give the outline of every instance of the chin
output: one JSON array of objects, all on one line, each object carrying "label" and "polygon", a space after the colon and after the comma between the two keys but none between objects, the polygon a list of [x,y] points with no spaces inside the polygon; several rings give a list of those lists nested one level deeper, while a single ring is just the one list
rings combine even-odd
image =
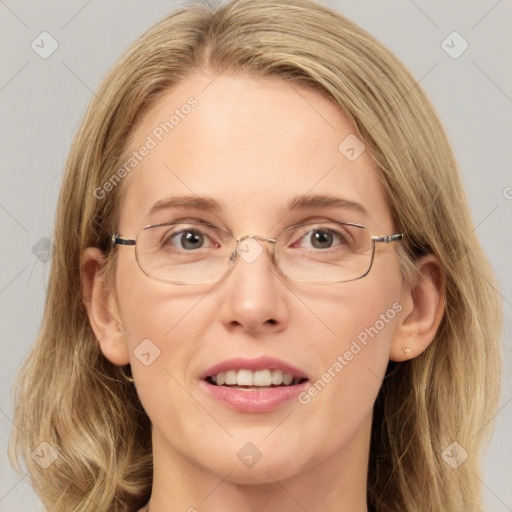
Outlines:
[{"label": "chin", "polygon": [[207,467],[213,473],[218,474],[220,478],[235,484],[275,484],[276,480],[281,481],[291,477],[301,472],[301,468],[295,459],[293,466],[289,463],[295,458],[293,454],[278,456],[274,453],[272,457],[262,455],[260,459],[251,466],[245,466],[235,454],[233,458],[230,457],[221,464]]}]

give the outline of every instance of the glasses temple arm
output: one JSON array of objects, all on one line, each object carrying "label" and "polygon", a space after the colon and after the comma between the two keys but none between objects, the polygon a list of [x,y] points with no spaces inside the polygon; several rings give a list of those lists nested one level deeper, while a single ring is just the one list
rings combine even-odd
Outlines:
[{"label": "glasses temple arm", "polygon": [[119,234],[113,234],[111,239],[114,246],[115,245],[132,245],[132,246],[136,244],[136,241],[131,239],[124,239],[119,237]]},{"label": "glasses temple arm", "polygon": [[403,239],[403,234],[401,233],[397,233],[399,234],[394,234],[386,235],[382,237],[374,236],[372,236],[372,240],[375,242],[382,242],[387,244],[388,243],[399,240]]}]

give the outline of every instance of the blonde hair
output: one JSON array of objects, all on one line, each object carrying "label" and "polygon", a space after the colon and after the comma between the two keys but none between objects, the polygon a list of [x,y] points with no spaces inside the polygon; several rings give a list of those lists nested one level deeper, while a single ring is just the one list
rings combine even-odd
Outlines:
[{"label": "blonde hair", "polygon": [[[122,376],[125,369],[112,364],[102,354],[89,323],[83,301],[80,274],[81,254],[88,245],[101,248],[107,256],[105,274],[112,286],[116,257],[109,240],[117,225],[122,182],[101,200],[93,193],[115,174],[139,118],[170,88],[194,72],[232,71],[258,77],[276,77],[317,90],[331,99],[343,111],[365,143],[380,174],[397,228],[406,235],[399,251],[405,279],[415,281],[415,258],[430,252],[440,259],[446,278],[446,310],[435,339],[425,352],[406,363],[391,362],[375,405],[368,479],[368,504],[378,512],[480,511],[480,447],[497,407],[499,390],[501,311],[494,275],[477,239],[453,152],[435,111],[415,79],[389,50],[351,21],[336,12],[306,0],[240,0],[217,6],[208,3],[187,6],[168,15],[140,37],[107,75],[92,101],[71,148],[57,209],[53,257],[43,321],[39,335],[15,382],[15,422],[23,432],[14,429],[10,447],[11,462],[20,470],[18,456],[25,460],[35,489],[50,512],[127,511],[141,507],[150,496],[152,480],[151,426],[132,384]],[[30,454],[43,441],[59,452],[59,457],[45,470],[35,463]],[[455,440],[470,456],[455,470],[443,460],[442,452]]]}]

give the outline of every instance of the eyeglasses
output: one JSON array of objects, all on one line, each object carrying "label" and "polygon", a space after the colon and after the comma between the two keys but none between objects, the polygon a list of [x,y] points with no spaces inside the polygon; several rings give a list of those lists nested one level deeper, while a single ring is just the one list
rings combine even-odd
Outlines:
[{"label": "eyeglasses", "polygon": [[293,280],[311,283],[326,284],[340,283],[360,279],[368,274],[372,266],[375,253],[375,244],[381,242],[387,244],[404,238],[402,233],[374,237],[362,224],[328,221],[302,224],[286,228],[275,239],[251,234],[236,238],[229,231],[204,222],[175,222],[145,226],[134,239],[122,239],[118,233],[111,236],[113,245],[134,245],[136,258],[141,269],[147,276],[163,282],[175,284],[207,284],[217,282],[231,271],[238,255],[247,263],[252,263],[262,255],[263,247],[256,241],[265,241],[273,244],[272,260],[283,275]]}]

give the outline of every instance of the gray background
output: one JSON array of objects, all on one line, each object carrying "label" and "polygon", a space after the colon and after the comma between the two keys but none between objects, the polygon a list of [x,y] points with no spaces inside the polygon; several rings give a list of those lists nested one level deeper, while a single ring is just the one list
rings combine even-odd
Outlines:
[{"label": "gray background", "polygon": [[[168,1],[99,1],[34,2],[0,0],[0,52],[1,156],[0,219],[2,250],[0,270],[1,351],[0,366],[0,511],[14,512],[43,510],[29,484],[27,475],[20,477],[11,469],[6,456],[7,438],[13,426],[10,390],[14,374],[36,335],[41,319],[50,264],[37,251],[52,235],[55,206],[69,145],[89,101],[103,76],[135,38],[178,4]],[[483,475],[485,508],[489,512],[512,511],[512,440],[512,370],[511,337],[512,281],[511,277],[512,159],[512,0],[437,2],[415,0],[375,1],[324,1],[324,4],[339,10],[378,38],[401,58],[425,88],[441,116],[462,169],[478,235],[499,278],[504,305],[505,327],[503,390],[494,435],[486,455]],[[48,31],[60,46],[49,58],[43,59],[31,48],[31,44],[42,31]],[[470,45],[456,60],[446,53],[440,43],[456,30]]]}]

